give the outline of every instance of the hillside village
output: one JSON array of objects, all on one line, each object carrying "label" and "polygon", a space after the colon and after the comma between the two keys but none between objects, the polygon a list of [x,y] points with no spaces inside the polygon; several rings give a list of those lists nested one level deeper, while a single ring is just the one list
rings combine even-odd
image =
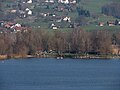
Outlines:
[{"label": "hillside village", "polygon": [[[3,10],[5,14],[5,15],[2,21],[0,21],[1,25],[1,31],[3,26],[3,28],[5,28],[9,29],[10,27],[10,29],[14,28],[14,30],[11,31],[19,31],[20,28],[22,31],[23,29],[23,28],[21,24],[16,21],[19,21],[20,20],[24,22],[31,22],[33,23],[37,21],[37,20],[41,20],[43,18],[47,20],[45,21],[52,21],[56,23],[51,23],[52,24],[46,27],[48,27],[53,29],[57,29],[58,28],[56,24],[57,23],[60,23],[62,21],[70,23],[71,21],[71,17],[68,17],[70,16],[64,14],[62,15],[58,15],[57,12],[63,12],[63,13],[67,11],[68,12],[72,11],[73,7],[75,10],[75,6],[77,2],[75,1],[77,0],[60,0],[56,1],[52,0],[33,0],[35,1],[31,0],[17,0],[14,2],[12,2],[12,0],[11,1],[11,3],[5,4],[7,8],[7,10]],[[50,10],[49,9],[48,10],[49,6],[56,4],[56,3],[60,5],[52,7],[54,9]],[[36,11],[34,10],[38,8],[40,9],[44,9],[43,13],[42,11],[38,12],[40,11]],[[18,28],[16,30],[14,27],[14,24],[16,28],[17,27],[19,27],[19,29]],[[16,27],[15,23],[18,25]],[[12,24],[12,25],[9,24],[13,23]],[[38,27],[40,27],[39,25]]]},{"label": "hillside village", "polygon": [[[4,11],[4,16],[2,20],[0,22],[1,25],[0,26],[1,33],[2,33],[4,29],[5,32],[9,30],[10,31],[14,32],[19,31],[27,31],[26,29],[31,28],[29,27],[39,28],[54,29],[54,30],[58,29],[71,28],[75,28],[80,26],[89,25],[95,25],[102,26],[106,25],[111,26],[120,25],[120,21],[118,20],[102,22],[98,22],[94,24],[93,23],[95,22],[88,21],[84,18],[89,17],[93,17],[92,13],[90,16],[90,12],[88,10],[84,10],[85,9],[78,8],[78,4],[80,3],[80,0],[9,0],[9,3],[7,3],[3,2],[6,9],[2,9],[3,13]],[[79,11],[81,16],[79,18]],[[87,12],[88,16],[86,14]],[[83,10],[83,14],[82,13]]]}]

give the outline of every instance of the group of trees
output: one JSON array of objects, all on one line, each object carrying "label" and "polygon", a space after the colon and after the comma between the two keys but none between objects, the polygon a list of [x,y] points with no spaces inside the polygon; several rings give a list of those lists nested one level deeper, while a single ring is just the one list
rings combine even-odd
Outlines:
[{"label": "group of trees", "polygon": [[91,17],[90,16],[90,14],[89,10],[84,9],[81,7],[77,7],[77,11],[79,16]]},{"label": "group of trees", "polygon": [[71,31],[65,32],[57,30],[59,31],[50,32],[45,30],[39,30],[28,32],[10,33],[5,33],[0,34],[0,54],[8,54],[6,55],[13,54],[17,54],[24,55],[31,54],[35,54],[36,51],[45,51],[50,52],[48,51],[53,50],[57,53],[79,53],[84,54],[92,52],[95,53],[104,54],[108,54],[112,53],[112,45],[115,44],[120,44],[120,40],[119,36],[120,33],[115,33],[113,34],[106,30],[98,30],[90,32],[85,31],[85,30],[80,29],[76,29]]},{"label": "group of trees", "polygon": [[102,9],[102,13],[108,15],[109,16],[113,16],[117,18],[120,18],[120,3],[111,3],[113,4],[108,4],[103,6]]}]

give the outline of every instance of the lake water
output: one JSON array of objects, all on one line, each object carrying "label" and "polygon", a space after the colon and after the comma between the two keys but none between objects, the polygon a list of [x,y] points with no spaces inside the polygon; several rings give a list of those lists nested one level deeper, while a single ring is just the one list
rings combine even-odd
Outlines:
[{"label": "lake water", "polygon": [[59,60],[50,58],[48,59],[38,59],[32,58],[34,59],[12,59],[4,61],[0,61],[0,90],[120,90],[120,61],[119,59],[109,60],[96,60],[92,59],[90,60],[74,59],[67,59]]}]

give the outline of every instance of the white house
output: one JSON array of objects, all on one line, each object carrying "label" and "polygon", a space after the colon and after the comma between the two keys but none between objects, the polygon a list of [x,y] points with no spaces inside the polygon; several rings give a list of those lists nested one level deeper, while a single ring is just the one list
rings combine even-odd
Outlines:
[{"label": "white house", "polygon": [[16,13],[18,11],[16,10],[11,10],[11,13]]},{"label": "white house", "polygon": [[76,2],[76,0],[70,0],[70,3],[75,4]]},{"label": "white house", "polygon": [[70,3],[75,4],[76,2],[76,0],[58,0],[59,3],[69,4]]},{"label": "white house", "polygon": [[48,2],[53,3],[54,3],[54,0],[51,0]]},{"label": "white house", "polygon": [[17,23],[14,25],[17,27],[21,27],[21,24]]},{"label": "white house", "polygon": [[54,3],[54,0],[45,0],[46,3],[50,2],[48,3]]},{"label": "white house", "polygon": [[68,4],[69,2],[69,0],[58,0],[59,4],[60,3]]},{"label": "white house", "polygon": [[28,15],[32,15],[32,11],[30,9],[27,13]]},{"label": "white house", "polygon": [[63,21],[71,22],[71,18],[70,17],[67,17],[63,18]]},{"label": "white house", "polygon": [[31,9],[27,8],[24,10],[28,11]]},{"label": "white house", "polygon": [[50,27],[52,27],[56,26],[53,22]]},{"label": "white house", "polygon": [[59,29],[55,26],[51,28],[54,30],[56,30]]},{"label": "white house", "polygon": [[58,28],[53,22],[50,26],[51,29],[55,30],[59,29]]},{"label": "white house", "polygon": [[119,20],[118,25],[120,25],[120,21]]},{"label": "white house", "polygon": [[32,0],[28,0],[27,3],[32,3],[33,1]]}]

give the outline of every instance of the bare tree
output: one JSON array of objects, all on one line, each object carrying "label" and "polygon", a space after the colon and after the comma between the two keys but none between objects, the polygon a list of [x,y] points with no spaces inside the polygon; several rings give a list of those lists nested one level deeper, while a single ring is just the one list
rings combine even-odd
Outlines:
[{"label": "bare tree", "polygon": [[91,38],[92,44],[91,43],[92,49],[94,52],[99,52],[101,54],[107,54],[111,53],[111,48],[112,44],[111,35],[107,30],[99,30],[101,31],[95,30],[97,31],[92,32]]},{"label": "bare tree", "polygon": [[84,53],[88,51],[89,47],[89,36],[87,32],[79,28],[80,29],[73,30],[72,33],[71,38],[72,36],[72,48],[74,52],[79,53]]}]

